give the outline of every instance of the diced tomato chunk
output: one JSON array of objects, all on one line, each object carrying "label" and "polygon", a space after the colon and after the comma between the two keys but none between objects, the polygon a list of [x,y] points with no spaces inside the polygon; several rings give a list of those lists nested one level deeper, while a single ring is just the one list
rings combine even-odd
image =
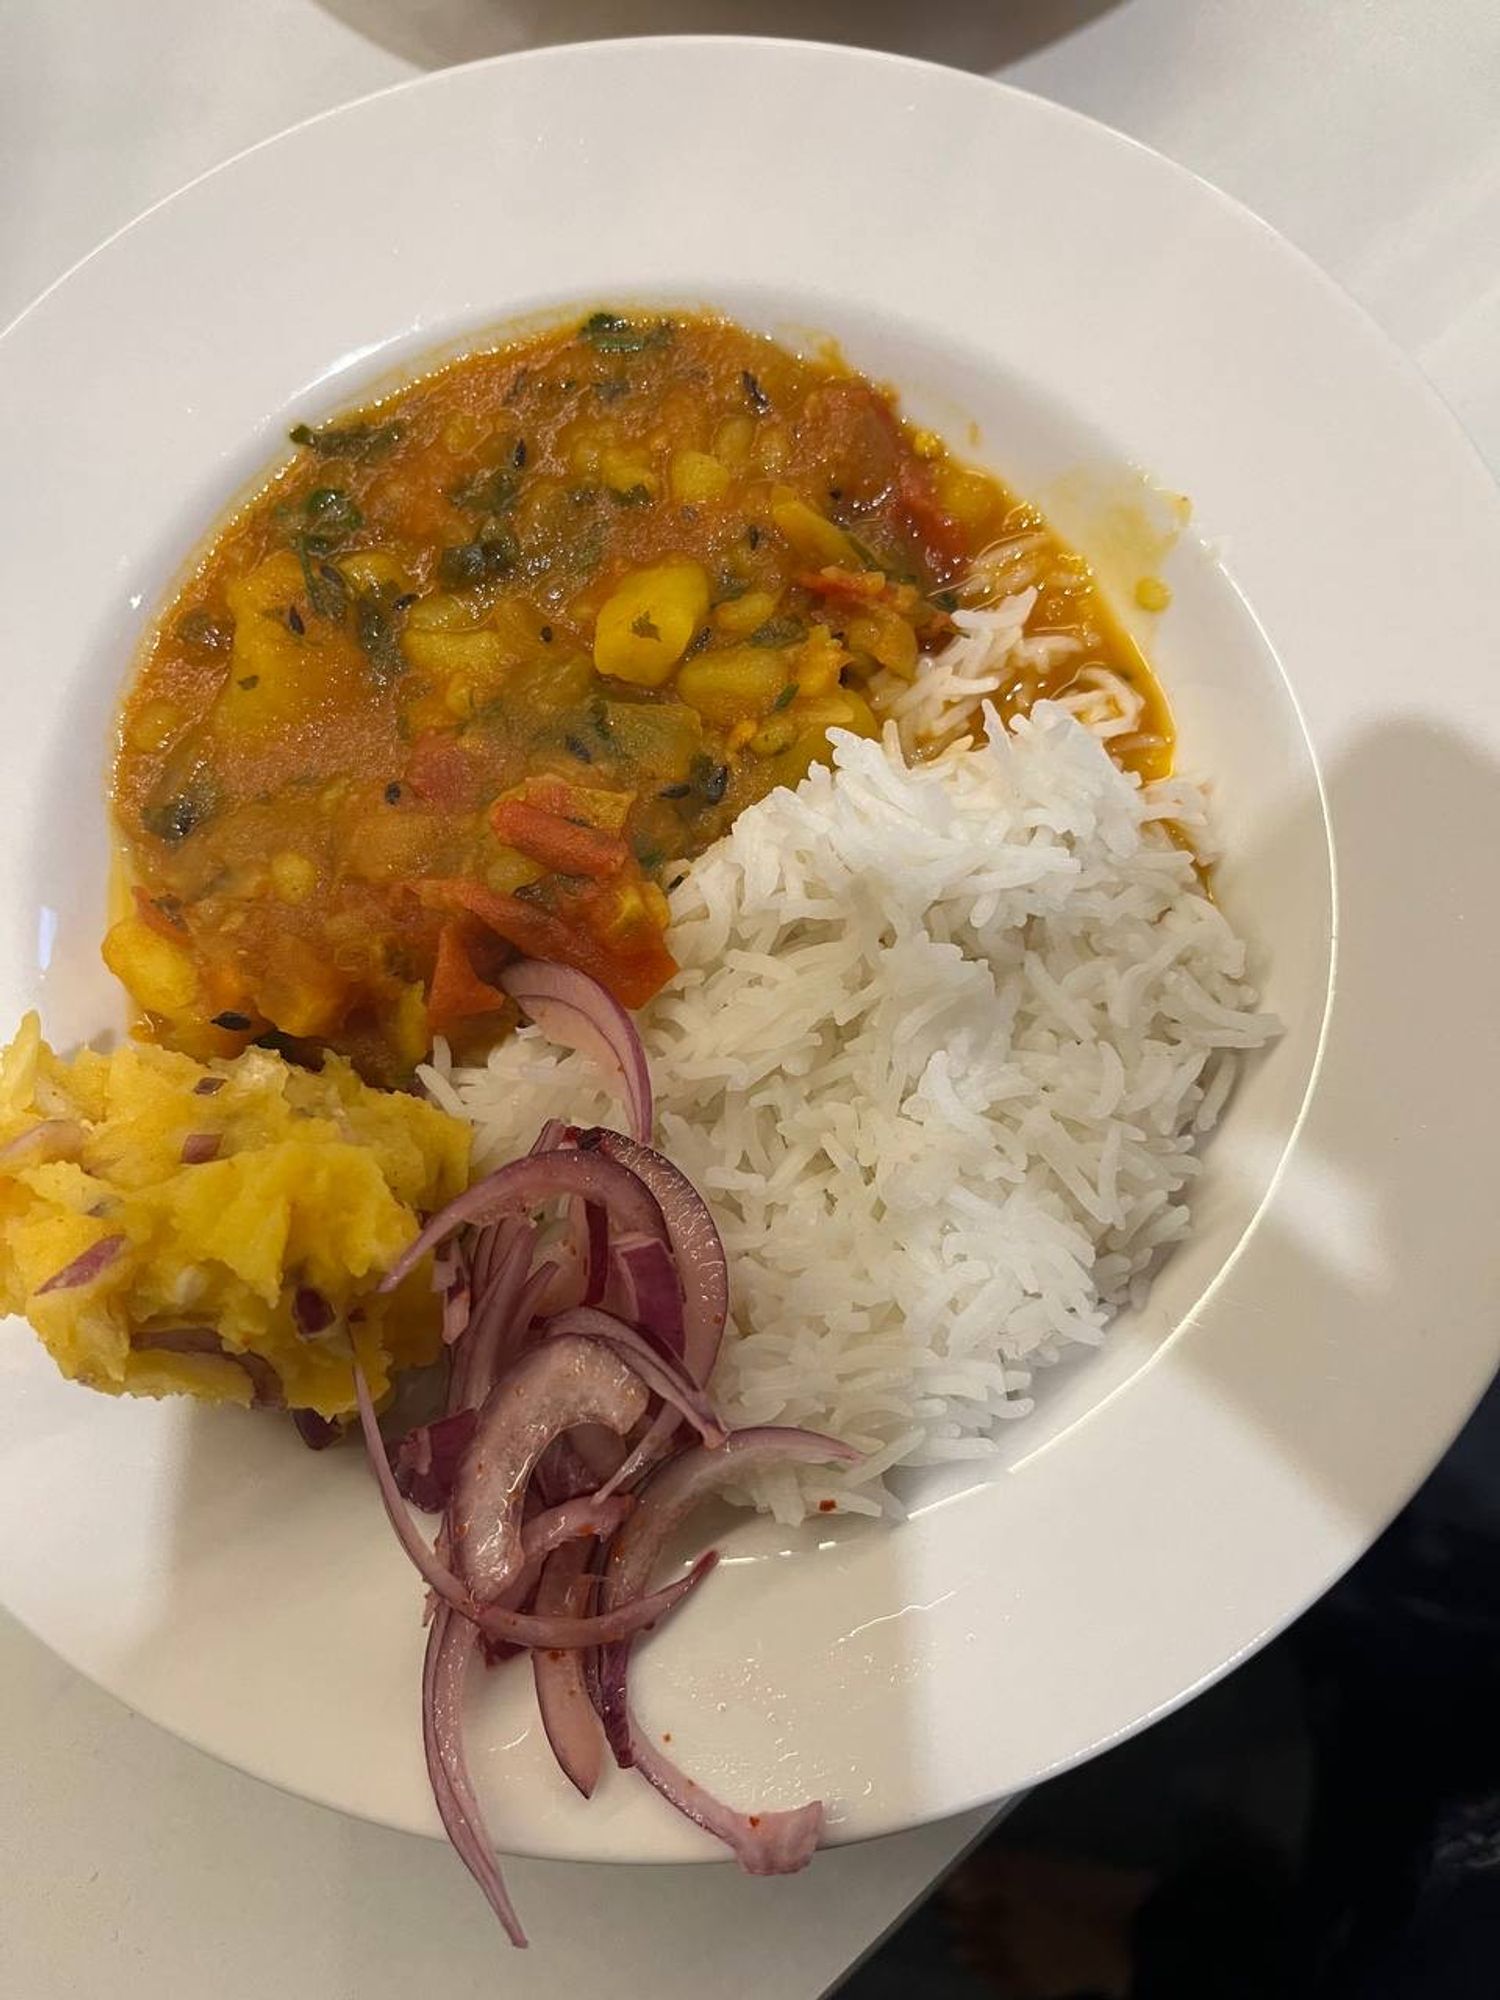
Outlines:
[{"label": "diced tomato chunk", "polygon": [[820,569],[800,572],[795,579],[798,584],[816,594],[861,601],[880,599],[886,591],[885,574],[878,570],[855,571],[836,565],[827,565]]},{"label": "diced tomato chunk", "polygon": [[427,1000],[428,1025],[433,1034],[446,1034],[460,1022],[505,1008],[507,997],[476,974],[470,953],[469,924],[457,917],[445,923],[439,935],[434,969]]},{"label": "diced tomato chunk", "polygon": [[631,856],[623,839],[541,809],[517,797],[500,799],[491,812],[491,826],[500,840],[553,872],[605,880],[619,873]]},{"label": "diced tomato chunk", "polygon": [[913,537],[921,546],[933,571],[945,582],[960,572],[967,562],[968,539],[963,527],[944,510],[938,500],[932,472],[926,464],[911,458],[903,458],[898,476],[897,491],[900,507]]},{"label": "diced tomato chunk", "polygon": [[576,913],[560,914],[531,901],[469,879],[428,879],[417,885],[420,897],[429,907],[470,914],[524,955],[577,968],[595,977],[627,1007],[640,1007],[677,971],[658,926],[650,925],[613,939],[599,936],[591,924],[603,913],[600,899],[616,896],[614,885],[596,887],[574,900]]}]

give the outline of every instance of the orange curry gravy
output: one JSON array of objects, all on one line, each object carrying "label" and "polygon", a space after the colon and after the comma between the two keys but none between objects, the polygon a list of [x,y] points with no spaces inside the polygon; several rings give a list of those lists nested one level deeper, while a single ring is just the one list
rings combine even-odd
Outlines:
[{"label": "orange curry gravy", "polygon": [[[204,1058],[265,1038],[295,1054],[341,1050],[374,1082],[403,1083],[439,1032],[473,1052],[509,1025],[496,973],[516,952],[576,964],[638,1006],[671,974],[665,888],[748,804],[826,755],[829,727],[875,733],[871,679],[904,676],[950,633],[957,587],[996,541],[1046,531],[1002,486],[900,421],[890,395],[832,363],[803,359],[718,318],[598,313],[580,324],[456,361],[357,415],[292,434],[297,456],[217,537],[156,626],[125,698],[112,799],[134,906],[108,933],[104,955],[143,1011],[147,1034]],[[1008,712],[1071,687],[1087,664],[1127,677],[1146,701],[1140,732],[1115,753],[1151,777],[1170,762],[1170,721],[1142,660],[1104,610],[1085,564],[1048,539],[1046,574],[1027,629],[1081,632],[1086,649],[1055,670],[1021,673],[1000,698]]]}]

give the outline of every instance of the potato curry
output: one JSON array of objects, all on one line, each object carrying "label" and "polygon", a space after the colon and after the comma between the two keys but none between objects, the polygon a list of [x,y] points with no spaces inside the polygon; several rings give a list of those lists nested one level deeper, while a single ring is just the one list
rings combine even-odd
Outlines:
[{"label": "potato curry", "polygon": [[[157,624],[126,697],[112,797],[133,906],[109,931],[103,953],[144,1014],[147,1035],[200,1058],[231,1056],[255,1040],[299,1056],[334,1049],[376,1083],[403,1084],[439,1033],[472,1051],[495,1039],[511,1018],[493,978],[516,952],[582,967],[637,1007],[672,974],[665,889],[747,804],[826,757],[829,728],[876,733],[871,684],[906,678],[950,634],[960,586],[987,547],[1041,523],[1002,486],[901,421],[890,395],[832,362],[800,357],[718,318],[597,311],[580,324],[458,360],[352,417],[291,432],[297,456],[219,535]],[[1134,650],[1109,621],[1084,564],[1049,542],[1054,555],[1027,630],[1084,632],[1087,659],[1019,676],[1002,709],[1065,691],[1085,663],[1133,679],[1168,742],[1159,696]]]}]

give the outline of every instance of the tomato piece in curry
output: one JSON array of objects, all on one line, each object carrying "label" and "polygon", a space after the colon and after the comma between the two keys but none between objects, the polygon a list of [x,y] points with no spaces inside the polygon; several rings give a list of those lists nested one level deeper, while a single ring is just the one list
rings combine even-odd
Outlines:
[{"label": "tomato piece in curry", "polygon": [[503,1033],[510,1017],[495,977],[517,952],[580,966],[638,1007],[672,975],[666,893],[678,870],[766,791],[804,777],[835,727],[875,734],[871,681],[902,675],[951,634],[957,587],[983,551],[1022,528],[1053,554],[1027,629],[1083,633],[1084,651],[1001,692],[1003,713],[1065,690],[1088,664],[1131,678],[1150,711],[1135,761],[1151,777],[1169,756],[1170,726],[1150,673],[1103,608],[1089,574],[1004,487],[901,421],[890,395],[832,362],[800,357],[718,318],[597,312],[580,324],[455,361],[352,417],[291,433],[297,456],[221,531],[156,625],[125,699],[112,801],[134,908],[109,930],[104,955],[144,1013],[146,1034],[199,1057],[233,1054],[250,1041],[347,1054],[372,1082],[405,1083],[439,1032],[473,1052]]}]

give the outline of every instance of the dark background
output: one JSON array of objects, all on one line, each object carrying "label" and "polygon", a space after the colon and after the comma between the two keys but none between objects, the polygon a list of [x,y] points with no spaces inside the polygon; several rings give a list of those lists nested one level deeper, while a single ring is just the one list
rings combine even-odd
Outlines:
[{"label": "dark background", "polygon": [[1365,1559],[1285,1635],[1207,1694],[1119,1748],[1032,1793],[838,1990],[839,2000],[1399,2000],[1500,2000],[1500,1379],[1438,1469]]}]

